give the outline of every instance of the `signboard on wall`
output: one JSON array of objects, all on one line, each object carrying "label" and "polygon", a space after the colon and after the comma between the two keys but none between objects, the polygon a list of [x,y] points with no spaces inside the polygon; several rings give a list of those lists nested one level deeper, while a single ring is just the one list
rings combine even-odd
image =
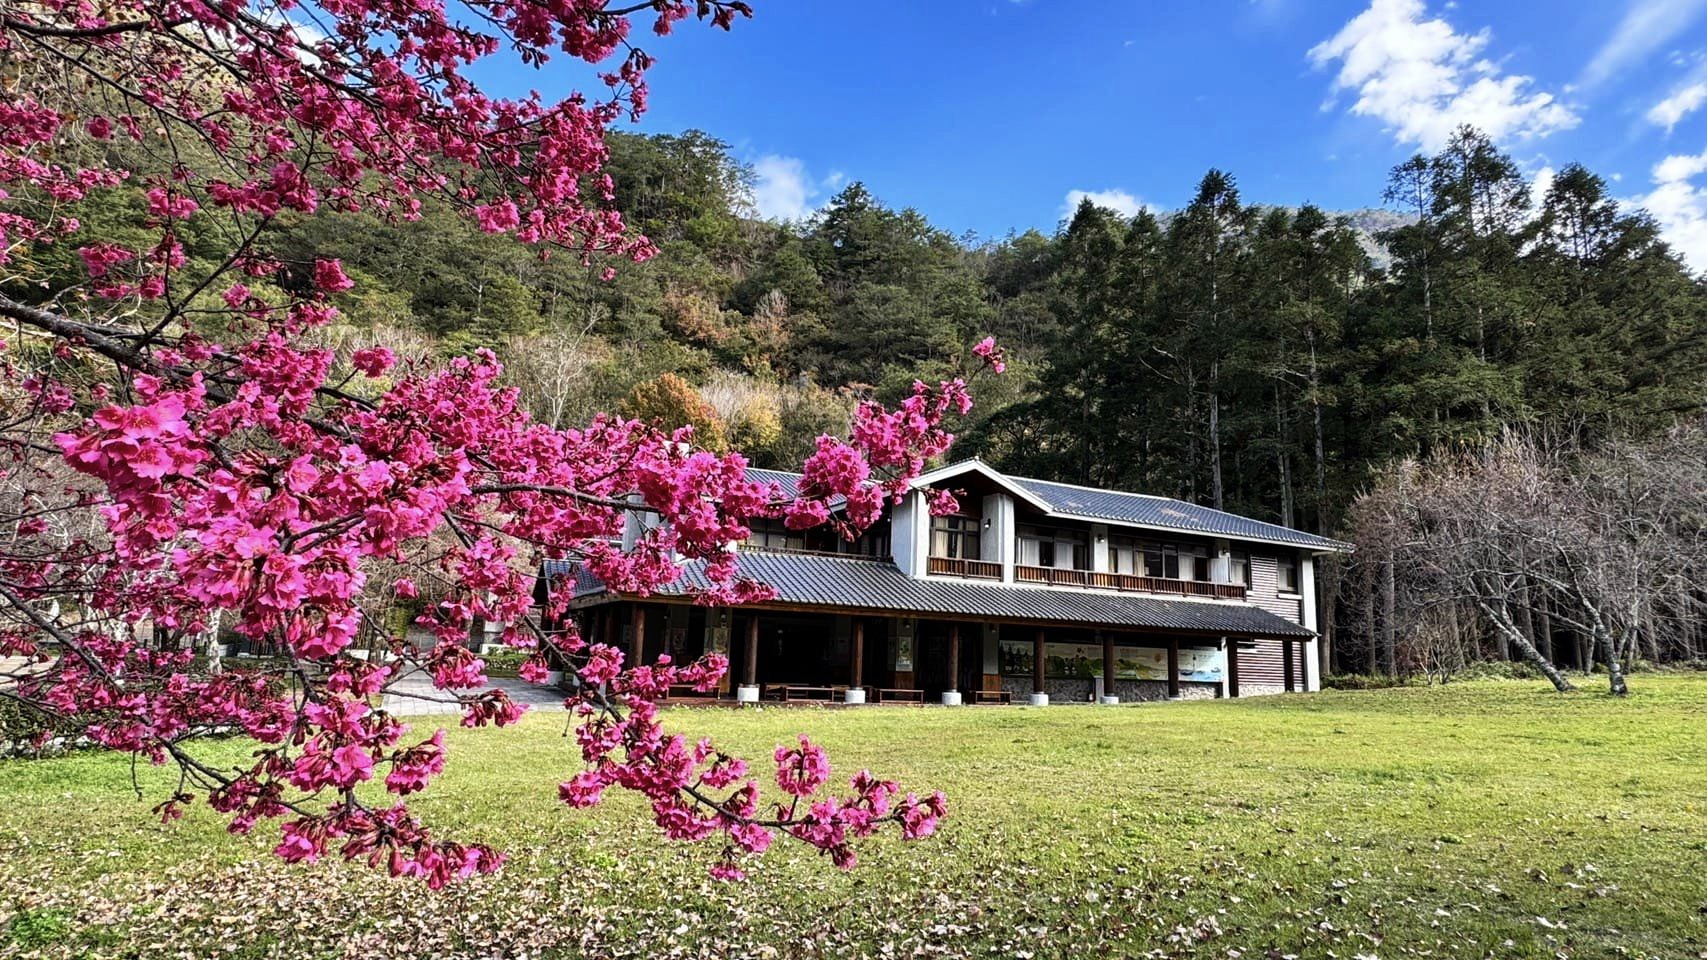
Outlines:
[{"label": "signboard on wall", "polygon": [[[1097,644],[1050,643],[1045,643],[1045,672],[1048,677],[1090,679],[1102,676],[1102,647]],[[1166,681],[1167,675],[1167,649],[1116,645],[1115,679]],[[1179,652],[1180,680],[1191,682],[1219,682],[1223,679],[1225,656],[1224,651],[1182,647]],[[1002,674],[1012,676],[1030,676],[1033,670],[1034,644],[1022,641],[1003,641],[1000,646],[1000,669]]]}]

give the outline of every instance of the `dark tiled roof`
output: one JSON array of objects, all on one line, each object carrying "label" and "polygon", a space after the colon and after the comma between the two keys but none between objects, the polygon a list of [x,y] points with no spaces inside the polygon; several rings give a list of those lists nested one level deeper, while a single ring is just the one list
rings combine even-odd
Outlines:
[{"label": "dark tiled roof", "polygon": [[[750,481],[761,483],[777,483],[782,489],[784,496],[791,499],[798,496],[798,483],[802,475],[798,473],[749,467],[745,471],[746,478]],[[838,510],[845,501],[844,497],[836,496],[827,501],[831,510]]]},{"label": "dark tiled roof", "polygon": [[[754,551],[741,554],[741,574],[776,588],[776,603],[877,610],[895,613],[975,616],[1001,620],[1052,621],[1241,637],[1310,638],[1313,632],[1259,608],[1244,604],[1074,590],[1008,586],[968,581],[920,580],[909,578],[888,560]],[[706,588],[700,563],[689,563],[682,577],[663,595],[679,595]],[[583,571],[576,585],[577,598],[603,593],[603,586]],[[546,576],[563,576],[571,568],[564,562],[547,563]]]},{"label": "dark tiled roof", "polygon": [[802,474],[775,470],[747,467],[746,472],[746,478],[750,481],[761,483],[775,482],[781,486],[785,495],[789,497],[796,496],[798,483]]},{"label": "dark tiled roof", "polygon": [[[999,474],[1013,485],[1048,505],[1051,513],[1204,535],[1265,541],[1313,550],[1333,551],[1350,549],[1350,544],[1317,535],[1170,498],[1098,489]],[[749,468],[748,477],[758,482],[779,482],[786,494],[793,497],[800,474]],[[969,459],[932,472],[949,472],[976,463],[994,473],[992,466]]]},{"label": "dark tiled roof", "polygon": [[1312,534],[1169,498],[1095,489],[1026,478],[1012,478],[1013,482],[1050,505],[1052,512],[1090,518],[1211,535],[1267,541],[1321,550],[1335,550],[1347,548],[1344,543]]}]

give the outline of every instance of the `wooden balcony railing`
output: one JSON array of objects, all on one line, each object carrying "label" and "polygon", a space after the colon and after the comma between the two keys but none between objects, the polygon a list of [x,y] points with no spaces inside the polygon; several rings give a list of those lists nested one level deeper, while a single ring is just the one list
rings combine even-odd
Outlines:
[{"label": "wooden balcony railing", "polygon": [[1027,566],[1016,566],[1016,580],[1020,582],[1091,587],[1132,592],[1160,593],[1240,600],[1245,598],[1246,590],[1242,584],[1228,584],[1123,574]]},{"label": "wooden balcony railing", "polygon": [[976,560],[938,557],[928,557],[927,569],[930,574],[971,578],[1000,580],[1002,576],[1002,568],[1000,563]]}]

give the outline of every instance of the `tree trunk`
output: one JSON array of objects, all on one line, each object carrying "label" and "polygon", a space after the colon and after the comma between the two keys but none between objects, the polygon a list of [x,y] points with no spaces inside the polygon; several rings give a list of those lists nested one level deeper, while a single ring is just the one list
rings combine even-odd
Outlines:
[{"label": "tree trunk", "polygon": [[1277,442],[1276,455],[1279,478],[1281,501],[1281,524],[1287,527],[1296,527],[1293,483],[1290,466],[1290,458],[1287,447],[1284,412],[1280,388],[1277,382],[1274,392]]},{"label": "tree trunk", "polygon": [[1519,586],[1520,596],[1517,625],[1525,638],[1531,645],[1535,647],[1535,637],[1534,620],[1529,602],[1529,589],[1527,585]]},{"label": "tree trunk", "polygon": [[1316,532],[1320,535],[1326,535],[1327,528],[1325,478],[1325,446],[1322,403],[1320,393],[1321,389],[1314,334],[1310,332],[1309,375],[1313,428],[1314,481],[1316,497]]},{"label": "tree trunk", "polygon": [[1610,634],[1603,628],[1596,628],[1601,654],[1607,666],[1609,683],[1609,693],[1614,696],[1627,696],[1628,691],[1623,664]]},{"label": "tree trunk", "polygon": [[1390,676],[1398,676],[1396,629],[1396,600],[1395,567],[1393,560],[1389,559],[1382,562],[1381,611],[1381,654],[1386,674]]},{"label": "tree trunk", "polygon": [[1224,497],[1219,408],[1220,403],[1219,380],[1219,361],[1211,365],[1208,402],[1212,506],[1217,510],[1224,510]]},{"label": "tree trunk", "polygon": [[1553,627],[1550,606],[1550,600],[1547,594],[1543,593],[1540,599],[1539,608],[1539,627],[1536,639],[1537,650],[1544,658],[1550,661],[1554,661],[1553,640]]},{"label": "tree trunk", "polygon": [[1575,689],[1566,677],[1552,664],[1540,656],[1538,651],[1524,637],[1511,618],[1509,610],[1503,598],[1492,602],[1478,597],[1475,602],[1487,617],[1497,633],[1501,634],[1507,643],[1516,647],[1526,661],[1535,666],[1553,685],[1558,692],[1567,692]]}]

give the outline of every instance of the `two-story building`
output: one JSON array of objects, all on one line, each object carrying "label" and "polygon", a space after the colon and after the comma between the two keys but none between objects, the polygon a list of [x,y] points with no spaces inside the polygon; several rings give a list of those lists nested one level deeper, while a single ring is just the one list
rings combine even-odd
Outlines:
[{"label": "two-story building", "polygon": [[[549,564],[542,583],[576,591],[571,607],[585,636],[628,649],[630,659],[651,662],[666,651],[679,662],[713,650],[729,656],[732,668],[720,695],[740,700],[781,699],[966,703],[1122,701],[1249,694],[1318,689],[1315,560],[1349,546],[1326,538],[1177,500],[1007,476],[976,459],[935,469],[856,542],[847,542],[828,530],[792,531],[779,522],[758,524],[740,550],[742,573],[774,587],[774,600],[730,609],[694,605],[691,594],[704,585],[699,563],[689,563],[672,590],[642,599],[614,594],[584,572],[571,579],[568,564]],[[931,516],[924,487],[959,490],[962,509],[953,516]],[[791,485],[796,475],[754,470],[755,478]]]}]

